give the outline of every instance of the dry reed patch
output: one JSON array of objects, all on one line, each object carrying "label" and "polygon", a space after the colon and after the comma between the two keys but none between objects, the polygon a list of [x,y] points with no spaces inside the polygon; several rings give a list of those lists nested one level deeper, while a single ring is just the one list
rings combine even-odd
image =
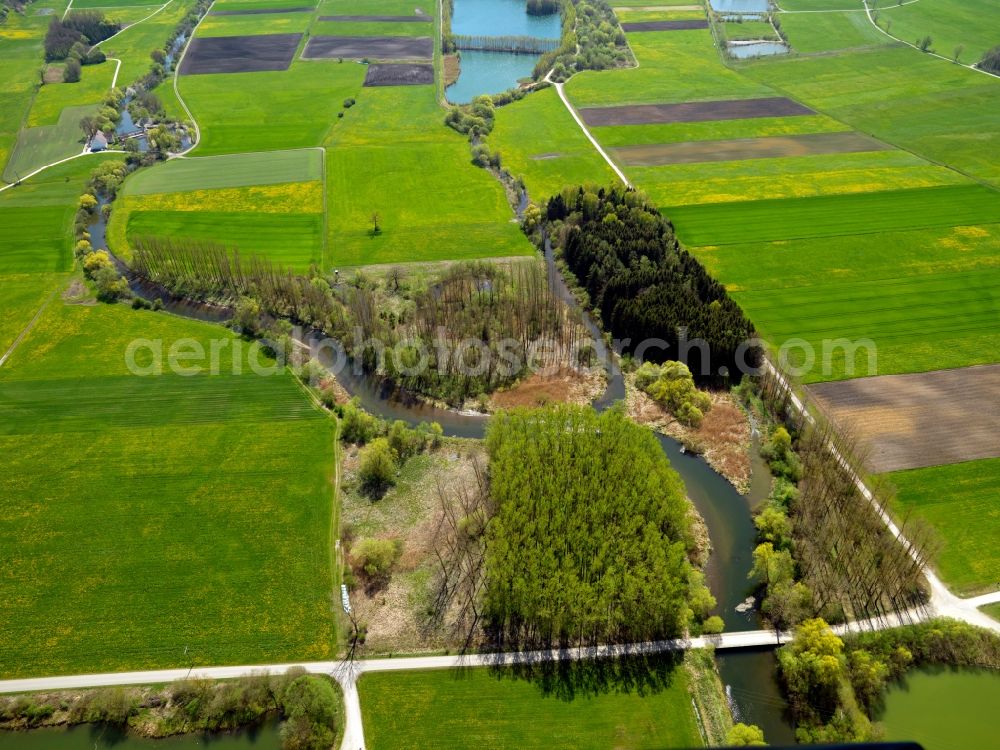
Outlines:
[{"label": "dry reed patch", "polygon": [[751,478],[751,432],[749,420],[746,413],[737,403],[733,396],[726,392],[711,392],[712,408],[707,412],[699,428],[691,428],[677,421],[669,411],[635,386],[633,376],[626,375],[626,406],[629,417],[638,423],[646,425],[681,442],[690,450],[703,455],[707,462],[742,493],[747,493]]},{"label": "dry reed patch", "polygon": [[561,367],[557,373],[547,374],[535,373],[519,381],[509,389],[494,393],[490,400],[490,410],[509,409],[520,407],[535,407],[554,402],[581,405],[589,404],[601,394],[606,386],[606,379],[603,371],[596,369],[584,371]]},{"label": "dry reed patch", "polygon": [[446,440],[438,450],[412,457],[401,469],[397,485],[378,500],[370,500],[357,490],[359,451],[355,448],[345,449],[342,466],[344,475],[342,522],[351,527],[354,538],[387,538],[402,541],[402,552],[389,581],[382,586],[366,587],[362,577],[358,576],[359,584],[351,593],[352,605],[360,621],[367,625],[366,651],[375,654],[437,650],[457,644],[451,609],[438,619],[428,616],[436,593],[438,565],[435,549],[435,538],[443,514],[439,486],[448,489],[475,484],[476,462],[485,467],[485,453],[480,441]]}]

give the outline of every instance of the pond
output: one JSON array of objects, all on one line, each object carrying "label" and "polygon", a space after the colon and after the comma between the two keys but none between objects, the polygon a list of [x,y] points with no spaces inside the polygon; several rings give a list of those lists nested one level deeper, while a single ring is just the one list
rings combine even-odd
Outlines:
[{"label": "pond", "polygon": [[712,9],[721,13],[733,13],[737,14],[752,13],[765,13],[769,10],[770,4],[770,0],[710,0]]},{"label": "pond", "polygon": [[886,740],[919,742],[926,750],[951,750],[955,748],[980,748],[997,747],[996,709],[1000,695],[1000,671],[941,669],[924,669],[910,672],[901,685],[891,688],[886,698],[884,712],[878,719],[884,724]]},{"label": "pond", "polygon": [[271,722],[262,726],[233,733],[184,735],[154,740],[142,738],[126,732],[121,728],[104,725],[80,725],[69,728],[47,728],[21,732],[0,732],[0,746],[7,750],[111,750],[227,750],[280,750],[281,745],[278,722]]},{"label": "pond", "polygon": [[461,72],[458,80],[446,90],[448,100],[456,104],[468,103],[478,95],[502,92],[516,85],[518,80],[531,75],[537,59],[534,55],[465,50],[461,52]]},{"label": "pond", "polygon": [[[561,35],[561,19],[558,13],[545,16],[531,16],[526,13],[526,0],[455,0],[451,28],[453,35],[497,37],[504,36],[525,36],[548,40],[559,39]],[[539,56],[531,54],[461,50],[461,68],[458,80],[446,89],[446,96],[452,103],[467,103],[478,95],[499,93],[516,86],[519,79],[529,77]]]},{"label": "pond", "polygon": [[790,48],[783,42],[758,41],[742,43],[730,42],[727,46],[727,51],[730,56],[739,59],[747,59],[768,56],[787,54]]}]

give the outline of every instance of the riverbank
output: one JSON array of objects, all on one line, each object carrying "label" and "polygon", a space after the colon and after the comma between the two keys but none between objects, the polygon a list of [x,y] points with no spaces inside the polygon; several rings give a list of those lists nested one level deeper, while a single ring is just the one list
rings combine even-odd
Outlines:
[{"label": "riverbank", "polygon": [[626,412],[633,420],[682,443],[687,451],[703,456],[710,466],[729,481],[741,495],[749,491],[752,477],[751,444],[751,425],[747,413],[731,393],[720,391],[709,391],[712,405],[699,425],[695,427],[683,424],[666,409],[635,385],[634,374],[625,374],[626,391]]},{"label": "riverbank", "polygon": [[282,721],[283,747],[336,747],[341,740],[345,723],[343,696],[337,683],[326,675],[307,674],[303,668],[292,668],[281,674],[260,674],[243,676],[233,680],[216,681],[200,678],[173,682],[165,686],[113,687],[84,690],[45,692],[0,697],[0,730],[20,730],[98,724],[120,727],[136,737],[155,739],[195,733],[205,734],[224,733],[265,724],[269,721]]}]

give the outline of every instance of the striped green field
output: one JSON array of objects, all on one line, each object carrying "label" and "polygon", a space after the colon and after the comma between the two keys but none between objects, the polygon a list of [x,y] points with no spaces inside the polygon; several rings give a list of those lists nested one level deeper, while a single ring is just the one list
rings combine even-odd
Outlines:
[{"label": "striped green field", "polygon": [[176,238],[217,243],[237,248],[243,255],[258,255],[271,259],[283,267],[287,266],[305,272],[312,263],[321,264],[323,260],[323,216],[316,214],[286,214],[208,211],[137,211],[130,214],[127,221],[126,235],[129,240],[145,237]]},{"label": "striped green field", "polygon": [[805,54],[896,44],[892,39],[878,31],[870,22],[864,13],[853,12],[841,13],[789,13],[780,15],[781,28],[786,33],[794,53]]},{"label": "striped green field", "polygon": [[[335,626],[329,602],[334,584],[330,545],[335,425],[310,403],[290,374],[279,369],[268,376],[255,374],[250,364],[268,365],[227,329],[119,306],[75,306],[51,303],[40,321],[0,371],[0,452],[6,459],[0,483],[0,545],[7,551],[0,591],[0,676],[11,677],[177,666],[331,658],[335,649]],[[214,344],[218,352],[218,374],[181,375],[168,368],[171,351],[184,355],[202,346],[208,358]],[[131,346],[138,344],[134,359],[146,374],[134,374],[125,366]],[[163,373],[154,370],[157,346],[162,355]],[[179,358],[185,367],[211,363]]]},{"label": "striped green field", "polygon": [[138,172],[128,179],[123,190],[123,195],[141,195],[199,190],[301,182],[321,179],[323,155],[319,149],[297,149],[172,160]]},{"label": "striped green field", "polygon": [[579,677],[552,675],[547,679],[526,680],[509,671],[499,672],[484,668],[367,674],[358,682],[366,740],[374,750],[403,747],[441,747],[445,737],[449,748],[547,748],[595,750],[599,748],[648,749],[671,747],[701,747],[703,743],[688,691],[689,679],[684,669],[664,663],[658,666],[644,664],[631,679],[612,675],[614,671],[584,666],[568,670]]},{"label": "striped green field", "polygon": [[897,488],[896,511],[900,514],[911,512],[930,523],[939,534],[944,546],[937,559],[937,568],[944,581],[955,593],[964,596],[995,590],[1000,582],[1000,548],[996,543],[1000,530],[1000,510],[995,499],[1000,493],[1000,458],[898,472],[887,475]]},{"label": "striped green field", "polygon": [[[806,381],[840,379],[849,375],[841,354],[833,359],[830,371],[824,374],[820,358],[824,339],[870,339],[876,344],[878,374],[926,371],[993,362],[1000,347],[1000,333],[995,324],[1000,312],[993,290],[1000,281],[1000,223],[986,226],[948,227],[922,230],[780,242],[699,248],[695,252],[713,275],[722,280],[765,337],[777,345],[794,337],[806,339],[817,352],[817,361]],[[857,374],[866,374],[859,359]]]},{"label": "striped green field", "polygon": [[966,64],[973,64],[979,61],[985,52],[1000,43],[1000,5],[992,0],[935,0],[928,2],[897,4],[888,3],[879,11],[879,25],[887,29],[895,36],[911,43],[929,36],[932,41],[930,48],[943,56],[951,58],[958,52],[959,61]]},{"label": "striped green field", "polygon": [[720,203],[663,208],[664,213],[676,224],[680,236],[687,244],[696,246],[775,241],[949,226],[986,224],[1000,222],[1000,192],[979,185],[962,185],[856,194],[821,196],[808,198]]}]

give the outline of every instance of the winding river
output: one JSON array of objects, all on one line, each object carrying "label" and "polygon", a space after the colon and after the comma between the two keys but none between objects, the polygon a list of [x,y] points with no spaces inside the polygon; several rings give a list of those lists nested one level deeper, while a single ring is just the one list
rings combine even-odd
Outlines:
[{"label": "winding river", "polygon": [[[729,632],[758,629],[756,611],[739,612],[736,607],[745,601],[751,591],[747,578],[756,534],[751,510],[766,498],[771,481],[766,468],[754,449],[753,481],[747,497],[742,495],[701,457],[683,452],[681,444],[672,438],[657,434],[662,449],[684,482],[687,493],[705,521],[713,549],[705,571],[707,581],[718,603],[717,610]],[[368,412],[389,421],[400,420],[412,426],[422,422],[439,422],[446,436],[479,439],[485,435],[488,419],[485,415],[440,408],[401,394],[350,365],[338,367],[345,355],[337,343],[319,331],[310,331],[299,339],[312,350],[314,358],[334,373],[339,383]],[[795,741],[792,728],[785,717],[785,703],[776,682],[774,652],[769,649],[745,649],[717,655],[717,662],[735,716],[741,721],[760,725],[770,743],[791,744]],[[605,363],[609,382],[604,393],[591,405],[600,412],[626,397],[623,374],[605,343],[600,327],[590,314],[579,305],[557,267],[551,246],[547,242],[544,254],[551,290],[581,314],[582,320],[592,338],[598,360]],[[159,299],[167,312],[208,322],[223,322],[231,316],[228,309],[174,298],[161,288],[130,276],[133,293],[150,300]],[[106,249],[104,219],[91,226],[91,241],[95,248]]]}]

